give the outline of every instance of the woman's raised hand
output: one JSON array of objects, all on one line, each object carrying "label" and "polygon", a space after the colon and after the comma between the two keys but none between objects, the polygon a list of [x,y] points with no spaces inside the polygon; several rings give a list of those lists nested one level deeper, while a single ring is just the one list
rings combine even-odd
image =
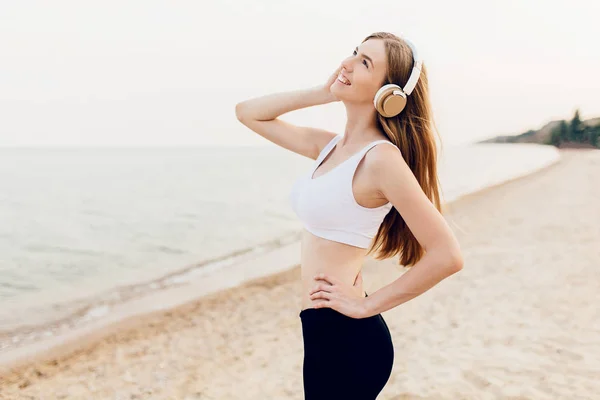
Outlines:
[{"label": "woman's raised hand", "polygon": [[323,86],[322,89],[326,95],[328,102],[332,102],[339,101],[339,99],[332,94],[331,91],[331,87],[334,83],[342,67],[341,65],[336,68],[335,72],[331,75]]}]

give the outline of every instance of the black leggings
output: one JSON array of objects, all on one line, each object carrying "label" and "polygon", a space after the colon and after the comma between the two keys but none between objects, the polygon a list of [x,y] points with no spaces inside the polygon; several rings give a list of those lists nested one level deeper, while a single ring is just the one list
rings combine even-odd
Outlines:
[{"label": "black leggings", "polygon": [[300,315],[304,345],[303,380],[305,400],[374,400],[386,384],[391,374],[394,357],[394,350],[390,332],[381,314],[359,319],[347,316],[333,309],[325,307],[323,308],[308,308],[300,311]]}]

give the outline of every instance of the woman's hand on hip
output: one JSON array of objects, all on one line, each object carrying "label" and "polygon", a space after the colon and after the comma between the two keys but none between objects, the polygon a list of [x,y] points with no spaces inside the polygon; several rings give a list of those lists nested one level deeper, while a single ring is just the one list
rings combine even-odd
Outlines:
[{"label": "woman's hand on hip", "polygon": [[310,290],[309,295],[314,308],[321,308],[326,307],[331,308],[343,314],[352,318],[364,318],[366,314],[365,298],[362,291],[362,276],[359,274],[353,287],[337,279],[322,273],[315,276],[315,286]]}]

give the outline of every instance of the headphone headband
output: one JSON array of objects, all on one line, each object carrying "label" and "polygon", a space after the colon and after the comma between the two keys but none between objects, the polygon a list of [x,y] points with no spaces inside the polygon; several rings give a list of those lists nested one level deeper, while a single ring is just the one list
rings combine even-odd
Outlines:
[{"label": "headphone headband", "polygon": [[398,85],[394,84],[385,84],[378,90],[374,97],[373,102],[374,106],[381,116],[388,118],[398,115],[405,107],[407,103],[407,96],[410,95],[416,86],[421,74],[422,62],[415,45],[411,41],[404,39],[411,49],[414,62],[409,78],[404,88],[402,88]]},{"label": "headphone headband", "polygon": [[414,65],[409,78],[405,86],[402,90],[406,95],[410,95],[414,89],[420,77],[421,71],[422,61],[420,58],[415,45],[407,39],[403,39],[411,48],[414,61]]}]

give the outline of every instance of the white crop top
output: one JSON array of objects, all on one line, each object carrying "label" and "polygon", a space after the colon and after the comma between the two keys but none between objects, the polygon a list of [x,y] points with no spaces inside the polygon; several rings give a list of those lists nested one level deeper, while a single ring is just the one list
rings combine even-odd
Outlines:
[{"label": "white crop top", "polygon": [[352,189],[352,181],[357,167],[360,161],[369,149],[380,143],[388,143],[395,146],[392,142],[385,140],[378,140],[370,143],[337,166],[322,175],[312,178],[315,171],[341,138],[343,135],[336,135],[322,150],[309,172],[301,176],[294,182],[290,195],[290,199],[293,210],[302,222],[306,230],[317,236],[334,241],[368,249],[384,218],[393,206],[390,202],[378,207],[372,208],[364,207],[357,203],[354,197]]}]

